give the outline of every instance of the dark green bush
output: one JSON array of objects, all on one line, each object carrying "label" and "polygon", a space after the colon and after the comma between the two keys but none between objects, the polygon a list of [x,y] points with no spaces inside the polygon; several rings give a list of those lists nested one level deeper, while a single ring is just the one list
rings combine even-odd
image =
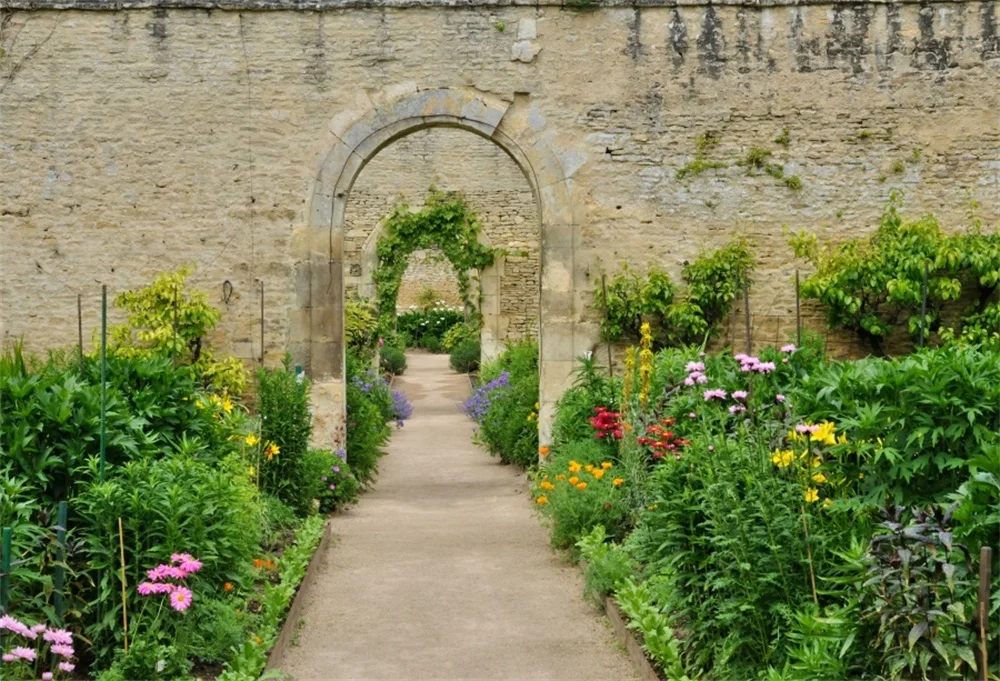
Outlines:
[{"label": "dark green bush", "polygon": [[384,345],[380,351],[380,359],[382,370],[391,375],[402,375],[407,367],[405,351],[399,347]]},{"label": "dark green bush", "polygon": [[371,482],[377,472],[378,460],[383,454],[382,449],[387,442],[391,431],[387,423],[396,419],[392,395],[386,382],[372,371],[354,353],[347,353],[347,424],[346,460],[360,484]]},{"label": "dark green bush", "polygon": [[479,340],[467,340],[461,342],[453,348],[450,354],[449,363],[452,369],[461,373],[470,373],[479,368],[481,350]]},{"label": "dark green bush", "polygon": [[298,376],[291,370],[291,358],[286,355],[282,369],[262,369],[257,373],[258,383],[259,409],[261,417],[261,439],[265,447],[270,443],[278,444],[278,454],[260,457],[260,484],[263,491],[275,495],[302,515],[309,512],[312,497],[305,491],[311,489],[312,481],[307,479],[304,463],[311,431],[311,416],[309,412],[308,382],[302,376]]},{"label": "dark green bush", "polygon": [[440,352],[443,347],[444,337],[453,326],[464,322],[464,312],[445,309],[436,309],[428,311],[413,311],[404,313],[398,316],[397,323],[397,329],[399,334],[409,339],[409,343],[413,346],[427,349],[433,352]]}]

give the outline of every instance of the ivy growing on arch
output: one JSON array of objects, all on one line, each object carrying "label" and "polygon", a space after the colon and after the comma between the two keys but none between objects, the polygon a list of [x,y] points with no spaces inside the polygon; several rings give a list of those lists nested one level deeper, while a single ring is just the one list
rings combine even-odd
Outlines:
[{"label": "ivy growing on arch", "polygon": [[378,264],[373,274],[377,292],[380,330],[384,335],[395,328],[397,298],[410,254],[416,249],[439,248],[451,263],[456,273],[460,294],[467,309],[478,310],[479,291],[473,292],[469,270],[483,270],[506,251],[481,244],[478,240],[481,226],[474,212],[459,194],[432,189],[420,211],[411,212],[407,204],[398,204],[384,221],[384,229],[377,243]]}]

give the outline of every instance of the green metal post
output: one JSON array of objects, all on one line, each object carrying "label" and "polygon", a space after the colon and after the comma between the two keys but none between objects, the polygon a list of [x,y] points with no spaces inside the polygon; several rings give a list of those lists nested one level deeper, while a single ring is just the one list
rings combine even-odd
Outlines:
[{"label": "green metal post", "polygon": [[67,501],[61,501],[58,506],[57,519],[57,553],[58,561],[55,568],[54,581],[54,607],[60,625],[64,623],[65,603],[64,591],[65,577],[65,562],[66,558],[65,545],[67,527],[68,507]]},{"label": "green metal post", "polygon": [[106,428],[107,358],[106,354],[107,346],[107,287],[105,283],[102,287],[101,318],[101,401],[100,424],[100,459],[99,468],[100,482],[104,481],[106,453]]}]

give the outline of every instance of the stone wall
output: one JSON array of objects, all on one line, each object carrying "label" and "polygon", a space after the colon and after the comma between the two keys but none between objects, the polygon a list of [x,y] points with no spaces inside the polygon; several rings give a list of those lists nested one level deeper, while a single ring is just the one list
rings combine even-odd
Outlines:
[{"label": "stone wall", "polygon": [[[431,186],[439,190],[460,192],[479,218],[487,243],[516,253],[500,269],[499,322],[503,339],[537,335],[539,275],[539,218],[531,188],[523,173],[502,149],[490,141],[467,132],[444,128],[432,128],[404,137],[380,152],[362,171],[352,190],[345,218],[344,248],[348,293],[357,291],[371,296],[370,282],[380,222],[399,201],[413,208],[420,207]],[[401,288],[398,303],[403,308],[415,303],[420,291],[426,284],[438,290],[449,304],[460,307],[462,303],[452,268],[447,260],[427,258],[425,254],[412,258]]]},{"label": "stone wall", "polygon": [[[546,117],[547,143],[559,149],[584,221],[575,247],[591,261],[589,286],[601,267],[655,262],[674,271],[704,248],[738,235],[751,240],[761,262],[751,300],[757,340],[782,339],[794,325],[793,262],[783,229],[802,228],[831,241],[871,232],[891,188],[906,191],[906,213],[932,211],[952,230],[964,227],[969,195],[990,229],[1000,222],[1000,40],[995,2],[698,4],[598,8],[587,12],[541,4],[476,3],[460,7],[402,7],[406,2],[310,2],[308,11],[235,11],[251,3],[133,2],[139,9],[93,11],[114,6],[95,0],[8,0],[0,44],[0,324],[4,338],[22,337],[32,349],[74,343],[77,292],[84,296],[84,336],[96,329],[100,282],[115,292],[147,282],[159,271],[190,262],[198,267],[196,281],[226,313],[216,336],[230,349],[248,359],[260,355],[259,286],[264,281],[266,357],[275,361],[288,345],[297,298],[292,231],[308,223],[308,199],[331,119],[361,97],[413,83],[418,87],[467,87],[511,101],[527,101]],[[764,174],[745,172],[735,161],[759,144],[803,182],[799,192]],[[695,157],[695,138],[709,129],[719,132],[720,143],[709,155],[727,165],[681,181],[676,172]],[[506,282],[530,275],[512,260],[503,264]],[[235,288],[227,305],[221,300],[225,280]],[[737,319],[730,335],[739,344],[743,328]],[[787,147],[774,142],[787,129]]]}]

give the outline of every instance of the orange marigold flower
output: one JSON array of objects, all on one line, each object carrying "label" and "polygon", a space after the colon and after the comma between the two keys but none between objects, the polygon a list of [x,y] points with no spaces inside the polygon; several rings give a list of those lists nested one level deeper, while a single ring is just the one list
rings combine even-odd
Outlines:
[{"label": "orange marigold flower", "polygon": [[548,446],[543,446],[539,448],[539,452],[540,456],[544,457],[548,455],[550,450]]},{"label": "orange marigold flower", "polygon": [[596,468],[590,472],[593,477],[599,480],[605,475],[605,469]]},{"label": "orange marigold flower", "polygon": [[624,479],[620,478],[614,478],[613,483],[615,487],[619,487],[623,485],[625,481]]},{"label": "orange marigold flower", "polygon": [[225,582],[223,586],[223,590],[226,592],[232,592],[234,588],[232,583],[230,582]]},{"label": "orange marigold flower", "polygon": [[587,487],[587,483],[585,482],[579,482],[576,486],[580,491],[585,490]]},{"label": "orange marigold flower", "polygon": [[548,504],[548,500],[546,496],[543,495],[536,498],[536,503],[540,505]]},{"label": "orange marigold flower", "polygon": [[606,470],[612,468],[612,463],[606,461],[601,463],[601,468]]},{"label": "orange marigold flower", "polygon": [[579,479],[577,476],[573,476],[568,479],[569,484],[577,485],[579,483]]}]

